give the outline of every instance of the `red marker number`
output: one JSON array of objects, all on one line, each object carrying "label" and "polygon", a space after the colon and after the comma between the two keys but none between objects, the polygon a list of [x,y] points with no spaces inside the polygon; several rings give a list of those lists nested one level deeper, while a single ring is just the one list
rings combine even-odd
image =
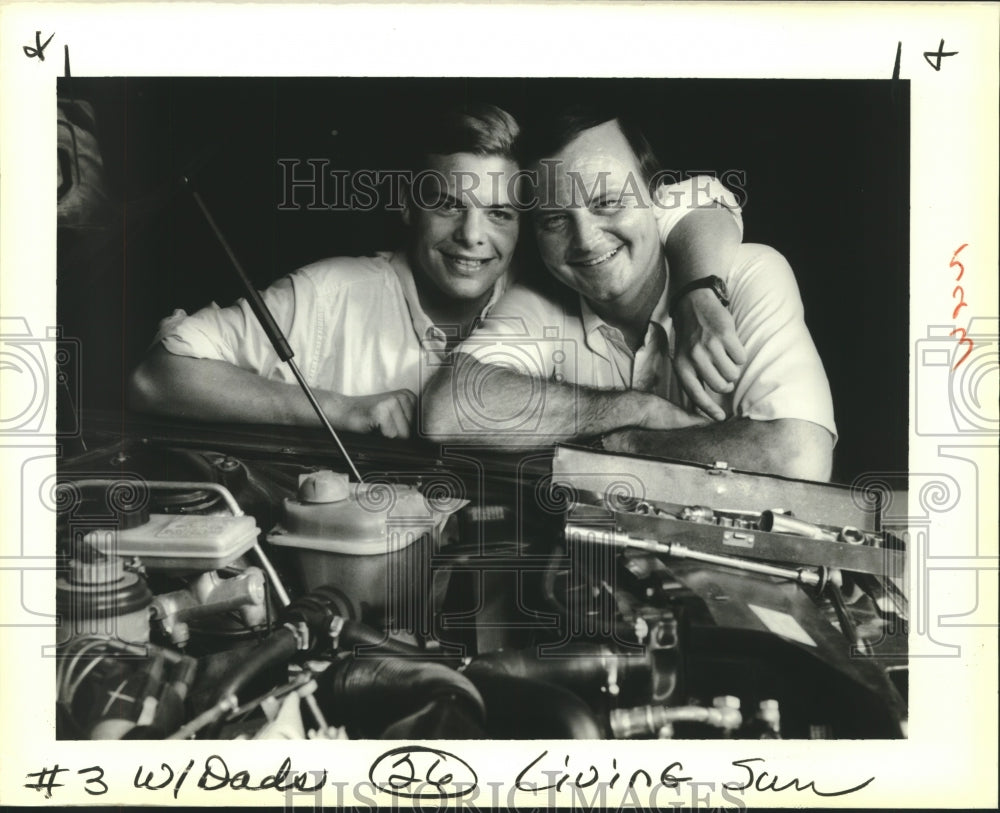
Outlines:
[{"label": "red marker number", "polygon": [[[959,345],[968,345],[965,353],[955,364],[952,369],[957,369],[967,358],[972,351],[974,344],[973,340],[968,338],[965,329],[957,326],[949,335],[960,334]],[[957,319],[960,309],[968,305],[964,297],[965,293],[962,285],[956,285],[953,290],[952,295],[953,300],[957,297],[959,301],[953,310],[952,319]],[[958,254],[967,247],[968,243],[963,243],[954,253],[949,264],[949,268],[959,268],[955,281],[960,281],[964,275],[965,267],[957,258]]]}]

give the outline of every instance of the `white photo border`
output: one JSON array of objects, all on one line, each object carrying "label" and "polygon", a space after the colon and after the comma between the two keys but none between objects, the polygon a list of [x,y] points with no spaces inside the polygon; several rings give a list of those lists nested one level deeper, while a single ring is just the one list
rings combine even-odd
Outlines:
[{"label": "white photo border", "polygon": [[[398,5],[70,4],[10,4],[0,9],[0,317],[21,321],[38,337],[55,324],[55,79],[63,74],[66,48],[74,76],[447,76],[529,75],[883,79],[892,76],[899,43],[899,77],[911,82],[910,381],[919,363],[919,342],[936,326],[967,325],[969,317],[997,320],[998,5],[973,3],[655,4]],[[844,797],[818,798],[807,792],[749,793],[741,799],[748,807],[815,805],[854,807],[991,806],[996,801],[997,529],[993,501],[997,492],[996,436],[955,428],[949,389],[934,403],[918,403],[911,387],[910,518],[926,514],[923,473],[945,473],[962,486],[955,510],[932,514],[933,537],[913,560],[912,583],[925,591],[914,625],[909,739],[890,742],[614,742],[617,764],[650,768],[681,761],[686,774],[709,784],[742,779],[732,760],[761,756],[781,778],[815,779],[817,787],[846,787],[876,777],[865,789]],[[25,615],[21,592],[51,579],[51,561],[24,546],[27,539],[53,540],[50,513],[31,510],[33,495],[21,492],[21,470],[28,459],[49,458],[54,471],[53,413],[35,436],[0,437],[3,484],[0,643],[5,667],[0,699],[4,735],[0,763],[0,797],[4,804],[77,803],[231,805],[283,804],[281,793],[198,790],[194,776],[212,753],[257,778],[274,772],[286,755],[298,771],[329,769],[332,782],[344,782],[344,798],[331,791],[324,805],[404,804],[366,790],[352,800],[352,783],[366,782],[372,762],[393,742],[55,742],[54,699],[39,648],[52,642],[51,619]],[[525,743],[475,741],[461,744],[461,756],[476,768],[480,787],[500,789],[492,802],[548,807],[550,798],[523,792],[507,795],[528,751]],[[179,794],[136,789],[136,765],[184,767],[193,758],[196,768]],[[562,742],[544,746],[578,769],[610,762],[610,744]],[[952,320],[953,251],[964,242],[966,310]],[[29,774],[57,764],[68,769],[50,798],[26,786]],[[100,764],[108,793],[93,795],[100,786],[79,770]],[[24,51],[35,47],[35,31],[51,38],[43,61]],[[936,69],[924,53],[939,50],[956,51]],[[930,432],[916,433],[916,409],[931,415]],[[51,592],[31,605],[54,614]],[[659,804],[695,806],[691,797],[673,796]],[[959,648],[941,658],[938,642]],[[305,795],[292,801],[309,807],[316,801]]]}]

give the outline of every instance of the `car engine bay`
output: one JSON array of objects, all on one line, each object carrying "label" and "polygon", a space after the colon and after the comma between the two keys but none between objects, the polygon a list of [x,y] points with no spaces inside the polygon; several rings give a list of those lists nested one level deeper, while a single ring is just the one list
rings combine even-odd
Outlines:
[{"label": "car engine bay", "polygon": [[879,510],[850,488],[669,461],[566,446],[520,455],[345,435],[364,482],[354,482],[319,433],[276,427],[223,427],[98,414],[86,416],[81,445],[60,459],[57,481],[57,734],[60,739],[387,739],[898,738],[907,736],[907,605],[905,544],[879,524]]}]

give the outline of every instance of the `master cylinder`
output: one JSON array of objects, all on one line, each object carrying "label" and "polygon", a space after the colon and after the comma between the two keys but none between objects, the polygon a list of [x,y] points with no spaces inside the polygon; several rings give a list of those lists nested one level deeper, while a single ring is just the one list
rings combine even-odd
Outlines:
[{"label": "master cylinder", "polygon": [[228,612],[238,612],[244,626],[249,629],[265,624],[267,614],[265,578],[263,573],[258,567],[247,567],[241,574],[228,578],[223,578],[218,571],[209,571],[201,574],[188,584],[187,588],[157,595],[152,602],[152,620],[176,646],[184,646],[191,637],[190,622]]}]

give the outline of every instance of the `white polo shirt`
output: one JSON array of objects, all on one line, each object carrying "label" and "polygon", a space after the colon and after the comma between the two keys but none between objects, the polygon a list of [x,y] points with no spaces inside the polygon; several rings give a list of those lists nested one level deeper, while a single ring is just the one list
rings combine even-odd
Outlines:
[{"label": "white polo shirt", "polygon": [[[495,305],[486,321],[457,351],[534,377],[605,389],[635,389],[655,393],[691,411],[692,404],[683,392],[673,368],[674,324],[667,312],[667,286],[653,309],[642,346],[633,354],[619,329],[604,322],[580,295],[567,289],[559,293],[543,293],[518,283]],[[828,379],[804,320],[802,303],[792,270],[782,255],[765,245],[743,244],[727,280],[736,329],[748,357],[734,391],[724,396],[709,392],[728,415],[761,420],[797,418],[824,426],[836,440],[837,433]]]},{"label": "white polo shirt", "polygon": [[[404,253],[382,253],[369,257],[325,259],[305,267],[275,282],[261,295],[292,348],[296,363],[310,385],[350,396],[366,395],[404,388],[419,392],[422,366],[432,362],[445,351],[447,337],[432,322],[420,306],[412,274]],[[279,359],[245,298],[223,309],[214,302],[190,316],[179,310],[161,322],[156,338],[171,353],[188,357],[221,360],[279,382],[296,383],[288,366]],[[486,308],[491,307],[505,290],[508,280],[506,275],[497,282]]]},{"label": "white polo shirt", "polygon": [[[417,393],[445,354],[446,337],[421,308],[411,269],[403,251],[356,258],[344,257],[321,260],[278,280],[261,294],[294,352],[296,363],[310,385],[350,396],[372,394],[405,388]],[[279,382],[295,383],[294,375],[278,358],[246,300],[221,309],[215,302],[189,316],[179,309],[161,322],[155,338],[171,353],[188,357],[221,360]],[[716,200],[727,206],[742,229],[739,208],[733,195],[715,180],[704,176],[661,187],[655,212],[662,242],[689,210]],[[480,316],[484,317],[508,287],[512,272],[497,281],[492,296]]]}]

